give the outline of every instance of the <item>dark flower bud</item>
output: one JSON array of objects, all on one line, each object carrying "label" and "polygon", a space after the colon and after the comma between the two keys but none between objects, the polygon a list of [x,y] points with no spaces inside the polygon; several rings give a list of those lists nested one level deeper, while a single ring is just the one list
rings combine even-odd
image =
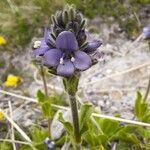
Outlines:
[{"label": "dark flower bud", "polygon": [[56,37],[54,33],[52,33],[50,34],[53,39],[56,40]]},{"label": "dark flower bud", "polygon": [[102,42],[98,40],[93,40],[92,42],[88,42],[88,46],[86,47],[84,51],[88,53],[93,53],[96,49],[102,45]]},{"label": "dark flower bud", "polygon": [[86,43],[83,43],[80,47],[81,50],[86,49],[88,46],[88,42],[84,42]]},{"label": "dark flower bud", "polygon": [[53,26],[52,29],[53,33],[55,33],[56,37],[57,37],[60,32],[64,31],[64,29],[59,26]]},{"label": "dark flower bud", "polygon": [[54,15],[52,15],[51,18],[52,23],[55,25],[57,25],[57,23],[56,19]]},{"label": "dark flower bud", "polygon": [[85,18],[84,20],[82,20],[80,27],[80,29],[84,28],[86,22]]},{"label": "dark flower bud", "polygon": [[85,30],[82,30],[78,32],[77,39],[79,46],[79,47],[86,41],[86,37]]},{"label": "dark flower bud", "polygon": [[68,23],[69,19],[69,15],[67,11],[65,10],[63,13],[63,21],[66,25]]},{"label": "dark flower bud", "polygon": [[76,16],[74,21],[75,21],[79,23],[81,23],[81,22],[83,19],[82,14],[78,12],[77,12]]},{"label": "dark flower bud", "polygon": [[50,34],[47,44],[47,45],[52,48],[55,47],[55,41]]},{"label": "dark flower bud", "polygon": [[63,21],[63,17],[61,16],[63,16],[61,11],[58,11],[56,14],[56,19],[58,23],[59,26],[63,28],[65,27],[65,25]]},{"label": "dark flower bud", "polygon": [[74,21],[75,17],[75,12],[74,8],[70,8],[70,15],[71,21]]},{"label": "dark flower bud", "polygon": [[72,29],[76,35],[77,33],[78,35],[79,28],[79,24],[76,22],[69,22],[66,26],[66,30],[71,30]]}]

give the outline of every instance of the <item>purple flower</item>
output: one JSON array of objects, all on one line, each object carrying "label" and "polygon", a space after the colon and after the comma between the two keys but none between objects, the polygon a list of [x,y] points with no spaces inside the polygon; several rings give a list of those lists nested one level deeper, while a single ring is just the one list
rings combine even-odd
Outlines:
[{"label": "purple flower", "polygon": [[143,28],[143,34],[145,39],[150,39],[150,25],[148,25],[148,26]]},{"label": "purple flower", "polygon": [[43,58],[43,64],[47,66],[49,68],[55,68],[58,75],[67,77],[72,76],[75,72],[76,71],[83,71],[91,67],[92,63],[92,58],[87,54],[91,53],[95,52],[95,51],[101,44],[101,42],[97,41],[89,42],[86,48],[81,51],[78,45],[78,43],[74,33],[70,31],[64,31],[60,33],[56,39],[55,43],[55,47],[52,48],[50,47],[46,44],[47,34],[41,42],[41,44],[38,48],[34,50],[35,52],[33,53],[37,56],[42,56]]},{"label": "purple flower", "polygon": [[92,53],[96,51],[98,47],[100,47],[102,44],[102,42],[98,40],[94,40],[94,41],[88,43],[88,46],[83,50],[87,53]]},{"label": "purple flower", "polygon": [[46,27],[44,33],[44,38],[43,38],[39,41],[35,41],[34,43],[33,50],[34,48],[33,53],[33,55],[36,56],[43,56],[46,51],[50,50],[50,48],[52,47],[48,46],[47,42],[48,44],[49,34],[50,32]]}]

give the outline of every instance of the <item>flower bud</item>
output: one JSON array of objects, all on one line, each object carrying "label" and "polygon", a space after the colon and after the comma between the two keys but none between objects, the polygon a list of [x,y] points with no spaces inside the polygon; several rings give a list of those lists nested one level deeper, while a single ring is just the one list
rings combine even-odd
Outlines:
[{"label": "flower bud", "polygon": [[150,25],[147,26],[143,28],[143,33],[144,39],[149,40],[150,38]]}]

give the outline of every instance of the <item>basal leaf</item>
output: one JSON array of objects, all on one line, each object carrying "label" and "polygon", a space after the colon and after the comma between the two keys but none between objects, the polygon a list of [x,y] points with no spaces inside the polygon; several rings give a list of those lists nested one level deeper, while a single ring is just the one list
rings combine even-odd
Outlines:
[{"label": "basal leaf", "polygon": [[126,132],[122,130],[123,131],[119,131],[117,135],[118,135],[118,139],[124,142],[125,142],[136,145],[136,146],[140,146],[141,145],[141,141],[139,140],[135,134]]},{"label": "basal leaf", "polygon": [[116,121],[111,120],[107,119],[100,119],[99,121],[99,125],[103,133],[104,134],[108,137],[110,138],[112,136],[119,130],[119,123]]},{"label": "basal leaf", "polygon": [[89,145],[92,147],[93,146],[95,146],[94,141],[93,134],[89,132],[91,131],[86,131],[82,136],[83,140],[85,140],[88,144]]},{"label": "basal leaf", "polygon": [[143,119],[146,114],[148,110],[148,104],[144,102],[142,98],[142,94],[139,92],[137,92],[137,94],[136,98],[134,111],[136,116],[139,120],[143,121]]},{"label": "basal leaf", "polygon": [[68,134],[69,135],[72,137],[74,136],[73,131],[73,127],[71,123],[67,121],[64,120],[62,113],[59,113],[59,120],[64,126],[64,127]]},{"label": "basal leaf", "polygon": [[99,149],[101,146],[105,146],[107,144],[108,140],[108,139],[105,135],[99,134],[94,133],[89,130],[87,131],[82,135],[82,139],[86,141],[90,147],[90,149],[91,149],[95,150],[93,149],[95,148]]},{"label": "basal leaf", "polygon": [[88,103],[83,105],[82,105],[80,109],[79,119],[80,127],[80,132],[84,126],[84,125],[87,121],[87,119],[88,121],[92,113],[93,109],[92,105]]}]

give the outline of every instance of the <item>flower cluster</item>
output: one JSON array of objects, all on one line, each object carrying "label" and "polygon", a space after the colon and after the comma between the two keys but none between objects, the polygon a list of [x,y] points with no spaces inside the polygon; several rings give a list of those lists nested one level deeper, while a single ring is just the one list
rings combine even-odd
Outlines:
[{"label": "flower cluster", "polygon": [[85,22],[85,20],[79,12],[76,12],[72,7],[67,10],[65,10],[61,12],[57,12],[55,16],[52,16],[52,19],[53,23],[50,29],[45,28],[44,39],[43,37],[41,41],[36,41],[33,46],[33,55],[37,57],[41,57],[42,59],[42,63],[46,66],[51,70],[53,71],[53,73],[61,76],[68,77],[73,75],[77,72],[83,71],[89,68],[93,65],[95,61],[95,57],[91,57],[96,53],[97,48],[102,44],[99,40],[96,40],[89,42],[86,41]]}]

